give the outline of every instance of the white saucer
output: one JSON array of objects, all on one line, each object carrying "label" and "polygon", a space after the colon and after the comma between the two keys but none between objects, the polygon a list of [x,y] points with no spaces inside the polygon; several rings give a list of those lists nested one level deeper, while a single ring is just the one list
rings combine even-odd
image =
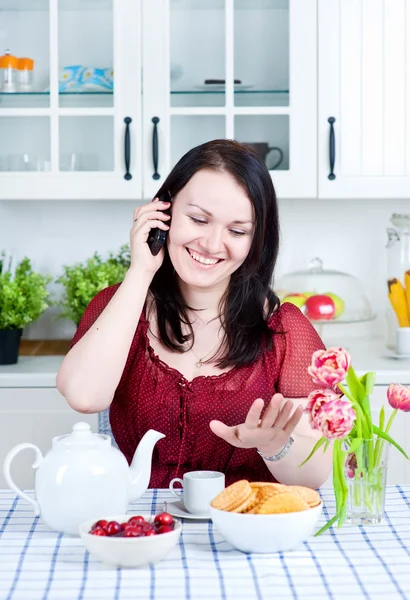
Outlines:
[{"label": "white saucer", "polygon": [[193,514],[188,512],[185,508],[182,500],[177,500],[175,501],[168,501],[164,502],[164,510],[170,514],[175,517],[180,518],[195,520],[210,520],[210,514]]},{"label": "white saucer", "polygon": [[393,352],[390,352],[384,356],[387,358],[389,358],[401,360],[409,360],[410,358],[410,353],[409,355],[405,354],[397,354]]}]

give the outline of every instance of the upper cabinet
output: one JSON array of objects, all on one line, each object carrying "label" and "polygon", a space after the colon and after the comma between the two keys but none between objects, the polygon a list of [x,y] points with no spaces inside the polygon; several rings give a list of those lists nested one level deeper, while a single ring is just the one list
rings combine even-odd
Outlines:
[{"label": "upper cabinet", "polygon": [[313,197],[317,196],[316,61],[317,51],[316,0],[143,0],[143,46],[143,194],[145,198],[152,198],[171,169],[185,152],[197,145],[216,138],[231,138],[253,145],[272,173],[273,181],[279,197]]},{"label": "upper cabinet", "polygon": [[319,0],[319,109],[318,113],[319,159],[319,196],[325,198],[410,198],[410,4],[408,0]]},{"label": "upper cabinet", "polygon": [[[0,112],[0,199],[134,199],[142,196],[141,92],[141,5],[139,0],[0,0]],[[150,34],[155,37],[155,29]]]}]

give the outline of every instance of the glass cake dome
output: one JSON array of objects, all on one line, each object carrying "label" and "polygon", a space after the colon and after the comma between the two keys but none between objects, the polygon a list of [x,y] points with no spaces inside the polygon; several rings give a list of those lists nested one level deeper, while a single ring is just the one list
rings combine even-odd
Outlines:
[{"label": "glass cake dome", "polygon": [[323,269],[323,261],[319,258],[314,258],[310,262],[307,270],[296,271],[282,276],[275,281],[274,290],[282,302],[290,302],[298,306],[307,317],[314,323],[351,323],[367,321],[375,318],[369,301],[364,293],[362,284],[356,277],[340,271]]}]

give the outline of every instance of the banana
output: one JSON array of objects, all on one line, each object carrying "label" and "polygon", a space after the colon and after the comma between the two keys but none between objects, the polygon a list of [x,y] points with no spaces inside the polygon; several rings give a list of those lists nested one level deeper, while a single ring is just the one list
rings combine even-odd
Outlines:
[{"label": "banana", "polygon": [[410,316],[410,270],[406,270],[404,278],[405,288],[405,292],[407,304],[408,313]]},{"label": "banana", "polygon": [[[395,278],[388,280],[389,299],[397,317],[398,321],[400,327],[410,327],[410,323],[408,305],[406,296],[406,292],[403,286],[399,280]],[[409,274],[409,292],[410,290],[410,272]]]}]

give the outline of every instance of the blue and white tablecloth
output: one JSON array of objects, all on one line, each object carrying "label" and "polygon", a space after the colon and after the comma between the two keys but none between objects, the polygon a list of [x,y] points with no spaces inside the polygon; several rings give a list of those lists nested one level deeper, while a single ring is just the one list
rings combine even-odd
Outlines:
[{"label": "blue and white tablecloth", "polygon": [[[385,524],[372,527],[345,526],[338,530],[333,528],[318,538],[312,538],[296,551],[282,554],[245,554],[233,549],[212,526],[211,522],[185,520],[179,544],[167,558],[156,566],[132,569],[107,568],[89,556],[80,539],[52,532],[32,512],[29,506],[8,490],[0,490],[0,600],[90,600],[141,599],[158,600],[187,599],[220,600],[343,599],[410,599],[410,487],[391,486],[387,492],[387,511]],[[162,511],[164,500],[170,499],[169,490],[149,490],[140,501],[130,507],[130,513]],[[333,495],[331,489],[322,491],[325,506],[322,524],[334,511]]]}]

